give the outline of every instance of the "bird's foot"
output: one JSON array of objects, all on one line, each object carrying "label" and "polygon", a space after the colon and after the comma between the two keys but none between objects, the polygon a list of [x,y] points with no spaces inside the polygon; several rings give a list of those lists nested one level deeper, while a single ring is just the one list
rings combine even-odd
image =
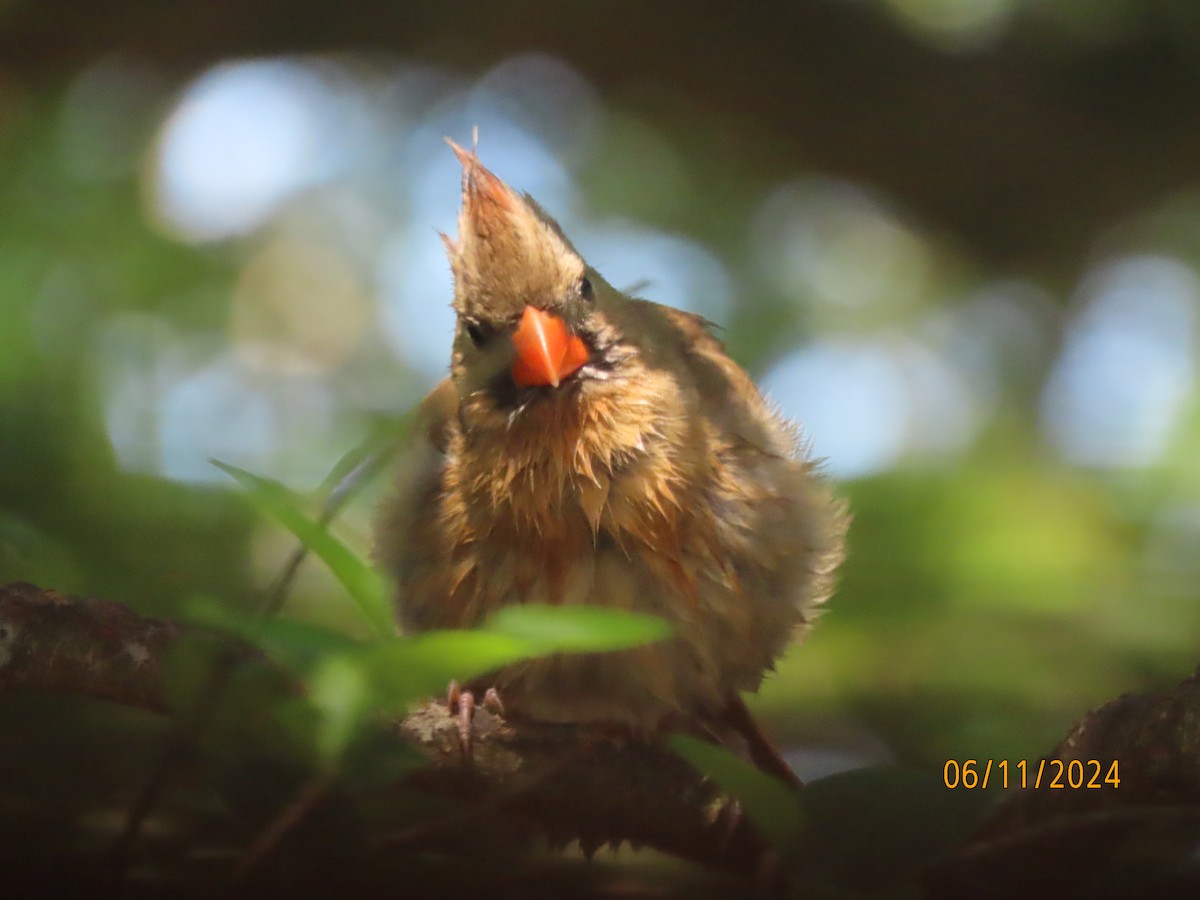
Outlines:
[{"label": "bird's foot", "polygon": [[[459,741],[464,758],[469,762],[473,760],[473,733],[476,704],[475,693],[470,690],[463,690],[457,681],[451,680],[447,692],[447,704],[452,715],[456,716]],[[484,694],[482,705],[490,713],[501,716],[504,714],[504,706],[495,687],[489,687]]]}]

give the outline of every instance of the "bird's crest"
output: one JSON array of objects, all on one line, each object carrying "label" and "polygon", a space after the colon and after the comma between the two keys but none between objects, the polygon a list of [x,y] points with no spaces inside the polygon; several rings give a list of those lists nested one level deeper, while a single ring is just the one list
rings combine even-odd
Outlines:
[{"label": "bird's crest", "polygon": [[585,265],[549,217],[482,165],[474,147],[468,151],[449,138],[445,139],[462,165],[462,208],[459,215],[457,240],[442,236],[455,278],[455,310],[461,315],[501,322],[518,316],[527,304],[551,309],[582,277]]}]

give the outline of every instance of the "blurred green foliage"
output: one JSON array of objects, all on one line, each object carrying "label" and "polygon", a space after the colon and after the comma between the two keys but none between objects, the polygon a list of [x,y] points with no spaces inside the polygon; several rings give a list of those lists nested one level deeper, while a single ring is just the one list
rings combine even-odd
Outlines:
[{"label": "blurred green foliage", "polygon": [[[1000,387],[1001,404],[974,444],[950,458],[899,462],[886,471],[842,485],[856,515],[840,590],[808,642],[789,656],[763,690],[760,706],[791,739],[857,743],[864,728],[903,762],[933,764],[948,756],[1021,756],[1043,752],[1080,712],[1114,694],[1170,680],[1192,664],[1200,615],[1185,536],[1163,535],[1167,513],[1196,485],[1194,401],[1161,462],[1124,472],[1087,471],[1057,457],[1038,428],[1037,369],[1015,368]],[[0,430],[0,577],[121,599],[146,612],[171,616],[193,595],[217,596],[236,606],[249,606],[284,559],[287,544],[254,520],[226,485],[187,485],[121,464],[106,426],[107,326],[120,317],[148,316],[176,337],[234,346],[228,323],[230,294],[257,237],[194,246],[172,237],[149,211],[153,135],[172,107],[169,93],[156,89],[116,109],[99,127],[63,133],[72,112],[61,91],[8,98],[0,154]],[[697,233],[735,242],[713,248],[739,276],[725,332],[734,355],[757,372],[799,341],[843,324],[809,321],[818,315],[765,281],[736,225],[752,212],[713,206],[714,197],[751,197],[756,186],[708,168],[685,177],[668,193],[640,190],[641,157],[654,146],[666,172],[689,168],[666,136],[615,109],[606,137],[580,177],[600,208],[694,224]],[[411,384],[413,376],[393,361],[376,370],[379,349],[369,345],[335,377]],[[292,612],[330,624],[329,583],[310,566]],[[110,144],[112,128],[132,133],[101,174],[81,172],[77,160]],[[947,283],[934,273],[929,289],[987,283],[990,274],[947,258]],[[374,485],[339,528],[362,550]],[[901,324],[950,299],[927,297],[906,311],[880,307],[879,314]],[[308,470],[334,465],[324,446],[288,449],[315,457]],[[335,446],[347,451],[367,429],[361,419]],[[856,314],[857,328],[875,328],[869,309]],[[1161,232],[1164,247],[1179,246],[1178,229]],[[1037,338],[1052,348],[1060,337],[1052,331]],[[158,371],[150,359],[142,370],[151,382]],[[709,187],[688,191],[698,177]]]},{"label": "blurred green foliage", "polygon": [[[348,162],[339,180],[298,190],[256,229],[209,240],[181,233],[156,206],[155,154],[184,87],[158,71],[108,62],[114,81],[84,71],[68,83],[0,91],[0,582],[23,579],[66,592],[105,596],[157,617],[202,619],[250,635],[306,671],[312,690],[308,700],[278,707],[279,756],[355,757],[384,781],[413,760],[372,758],[368,711],[401,705],[455,677],[577,640],[622,641],[584,621],[568,635],[531,615],[473,636],[432,636],[423,643],[382,640],[387,605],[358,559],[369,543],[369,509],[383,487],[377,478],[326,533],[298,517],[319,477],[383,418],[399,418],[426,386],[417,366],[380,337],[377,269],[357,268],[370,322],[347,353],[317,371],[249,370],[248,383],[304,393],[308,380],[328,388],[337,408],[312,443],[297,447],[287,427],[306,411],[280,404],[263,427],[281,435],[260,468],[288,483],[289,489],[238,476],[334,568],[308,565],[281,619],[265,624],[249,617],[294,546],[279,529],[260,520],[232,484],[178,480],[166,474],[163,423],[156,404],[169,386],[213,358],[236,359],[249,343],[232,320],[252,260],[280,236],[366,258],[393,236],[429,231],[435,223],[408,220],[422,185],[395,182],[429,142],[397,149],[400,134],[444,125],[437,113],[471,89],[463,72],[436,70],[416,101],[390,119],[350,98],[353,114],[374,120],[374,152]],[[752,703],[788,746],[829,749],[843,767],[891,761],[935,774],[948,758],[1022,759],[1045,754],[1084,711],[1119,694],[1171,683],[1195,666],[1200,628],[1200,405],[1193,384],[1184,391],[1160,453],[1134,464],[1093,467],[1071,459],[1047,434],[1044,391],[1088,295],[1086,287],[1107,262],[1133,255],[1169,259],[1192,273],[1200,262],[1200,207],[1182,184],[1179,193],[1098,235],[1094,258],[1070,279],[1033,289],[1046,301],[1000,364],[976,434],[947,452],[911,453],[840,485],[855,515],[839,590],[806,643],[789,653]],[[798,197],[826,175],[794,160],[794,179],[781,187],[729,159],[738,142],[698,108],[606,95],[585,152],[560,140],[565,175],[593,215],[621,217],[696,241],[730,276],[723,333],[734,356],[758,377],[807,342],[849,335],[928,335],[983,291],[1015,276],[961,251],[955,241],[877,199],[850,244],[811,234],[819,264],[842,252],[851,273],[866,277],[892,262],[870,302],[839,306],[792,271],[786,241],[767,254],[762,211],[772,196]],[[0,759],[13,775],[0,817],[28,823],[18,842],[36,859],[38,839],[65,821],[57,804],[125,809],[166,728],[159,720],[79,702],[19,698],[0,709]],[[996,3],[958,20],[967,3],[881,3],[906,28],[959,52],[990,40],[1027,5],[1057,27],[1078,20],[1077,38],[1139,32],[1134,3],[1100,16],[1087,5]],[[271,756],[262,735],[232,713],[206,733],[208,752]],[[186,708],[212,648],[186,645],[172,662],[177,703]],[[246,709],[277,702],[279,686],[266,671],[241,673],[235,692]],[[32,758],[73,773],[47,805],[33,788]],[[253,838],[279,808],[269,803],[247,815],[244,834],[225,836],[229,846]],[[391,81],[384,63],[347,63],[377,93]],[[279,778],[279,804],[302,782],[307,759]],[[305,336],[267,326],[272,340],[302,344]],[[247,758],[244,777],[270,780]],[[383,211],[394,218],[388,228],[371,230]],[[98,760],[90,786],[80,773]],[[229,786],[214,807],[239,794]]]}]

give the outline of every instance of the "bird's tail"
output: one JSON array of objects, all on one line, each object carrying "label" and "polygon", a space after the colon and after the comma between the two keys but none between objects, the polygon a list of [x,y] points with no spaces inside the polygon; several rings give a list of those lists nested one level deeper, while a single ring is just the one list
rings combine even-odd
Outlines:
[{"label": "bird's tail", "polygon": [[791,768],[775,745],[761,729],[739,695],[734,692],[724,706],[716,712],[703,717],[703,722],[712,737],[728,749],[753,763],[760,769],[794,787],[802,787],[803,783]]}]

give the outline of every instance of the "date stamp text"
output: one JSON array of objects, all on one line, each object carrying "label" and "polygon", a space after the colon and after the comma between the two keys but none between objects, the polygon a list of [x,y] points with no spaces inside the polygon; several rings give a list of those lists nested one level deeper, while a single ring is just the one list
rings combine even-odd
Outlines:
[{"label": "date stamp text", "polygon": [[992,760],[966,759],[961,761],[950,759],[943,768],[944,785],[949,789],[983,789],[996,786],[1003,788],[1011,787],[1064,790],[1099,789],[1117,789],[1120,783],[1118,760],[1071,760],[1045,759],[1036,761],[1022,760]]}]

